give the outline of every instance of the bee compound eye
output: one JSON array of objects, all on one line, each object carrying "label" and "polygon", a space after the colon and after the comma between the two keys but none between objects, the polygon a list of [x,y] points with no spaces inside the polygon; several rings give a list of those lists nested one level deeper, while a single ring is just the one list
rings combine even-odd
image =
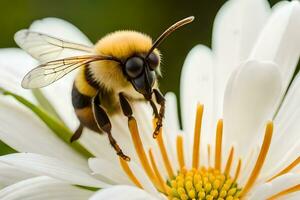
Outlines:
[{"label": "bee compound eye", "polygon": [[135,78],[137,77],[142,73],[144,65],[144,60],[143,62],[142,58],[138,57],[133,57],[131,58],[126,61],[125,68],[126,74],[131,78]]},{"label": "bee compound eye", "polygon": [[153,52],[148,56],[147,61],[151,69],[154,70],[158,67],[159,63],[159,57]]}]

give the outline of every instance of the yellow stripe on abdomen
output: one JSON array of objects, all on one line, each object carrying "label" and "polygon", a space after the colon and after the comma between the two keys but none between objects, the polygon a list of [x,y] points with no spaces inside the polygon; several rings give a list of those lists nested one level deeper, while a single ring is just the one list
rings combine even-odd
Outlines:
[{"label": "yellow stripe on abdomen", "polygon": [[81,68],[80,69],[75,79],[75,85],[78,91],[82,94],[87,96],[94,97],[96,95],[97,91],[97,90],[88,83],[85,76],[85,70],[86,66],[85,66]]}]

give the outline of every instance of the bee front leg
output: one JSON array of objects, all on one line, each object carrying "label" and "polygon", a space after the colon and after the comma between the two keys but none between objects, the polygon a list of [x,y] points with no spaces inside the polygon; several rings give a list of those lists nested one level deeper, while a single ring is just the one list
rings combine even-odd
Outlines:
[{"label": "bee front leg", "polygon": [[119,93],[119,97],[120,105],[124,115],[129,118],[127,119],[130,120],[130,118],[133,118],[132,113],[133,115],[132,109],[128,101],[124,95],[123,93]]},{"label": "bee front leg", "polygon": [[[128,101],[124,95],[123,93],[119,93],[119,99],[120,103],[123,113],[128,119],[128,127],[130,123],[130,121],[135,121],[135,119],[133,115],[132,109]],[[130,130],[130,127],[129,128]]]},{"label": "bee front leg", "polygon": [[160,109],[159,110],[158,115],[155,116],[157,120],[156,122],[156,126],[154,131],[153,134],[153,138],[156,138],[158,136],[159,132],[163,125],[162,123],[165,113],[165,99],[163,95],[156,89],[153,90],[156,98],[156,102],[160,105]]},{"label": "bee front leg", "polygon": [[107,133],[110,143],[115,150],[118,156],[127,161],[130,161],[130,157],[129,157],[124,154],[114,138],[113,137],[111,133],[112,126],[108,116],[105,110],[101,107],[100,102],[99,95],[97,94],[92,100],[92,108],[95,120],[99,129],[106,133]]}]

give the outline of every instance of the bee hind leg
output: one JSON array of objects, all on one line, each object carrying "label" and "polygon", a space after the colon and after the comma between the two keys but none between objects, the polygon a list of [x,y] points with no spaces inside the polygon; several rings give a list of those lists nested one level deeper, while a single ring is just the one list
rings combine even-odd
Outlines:
[{"label": "bee hind leg", "polygon": [[[163,95],[156,89],[154,89],[154,94],[156,98],[156,102],[160,105],[160,108],[158,114],[155,113],[155,118],[157,119],[156,124],[155,130],[154,130],[153,134],[153,138],[156,138],[158,135],[163,125],[163,120],[165,113],[165,99]],[[151,106],[153,107],[152,104]]]},{"label": "bee hind leg", "polygon": [[108,116],[105,110],[101,107],[100,102],[99,95],[96,95],[92,100],[92,108],[95,120],[99,129],[104,132],[107,133],[110,143],[116,152],[118,156],[127,161],[130,161],[130,157],[126,156],[121,149],[114,138],[111,133],[112,126]]},{"label": "bee hind leg", "polygon": [[83,130],[83,128],[84,128],[82,124],[81,123],[70,139],[71,144],[72,143],[80,138],[82,134]]}]

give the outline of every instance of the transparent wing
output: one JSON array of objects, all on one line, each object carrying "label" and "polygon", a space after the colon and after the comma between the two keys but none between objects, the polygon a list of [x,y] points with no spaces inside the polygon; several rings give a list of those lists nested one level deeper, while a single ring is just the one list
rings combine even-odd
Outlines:
[{"label": "transparent wing", "polygon": [[90,63],[95,61],[104,60],[113,60],[111,57],[107,56],[94,55],[94,56],[87,55],[87,56],[70,57],[68,58],[57,60],[51,61],[40,65],[29,72],[24,78],[22,82],[22,87],[25,88],[37,88],[44,87],[58,80],[67,74],[79,67]]},{"label": "transparent wing", "polygon": [[52,60],[66,58],[66,57],[82,55],[84,51],[85,54],[93,52],[93,47],[88,46],[74,43],[66,41],[44,34],[30,31],[26,29],[18,31],[15,35],[15,40],[18,45],[27,52],[33,57],[43,63]]}]

